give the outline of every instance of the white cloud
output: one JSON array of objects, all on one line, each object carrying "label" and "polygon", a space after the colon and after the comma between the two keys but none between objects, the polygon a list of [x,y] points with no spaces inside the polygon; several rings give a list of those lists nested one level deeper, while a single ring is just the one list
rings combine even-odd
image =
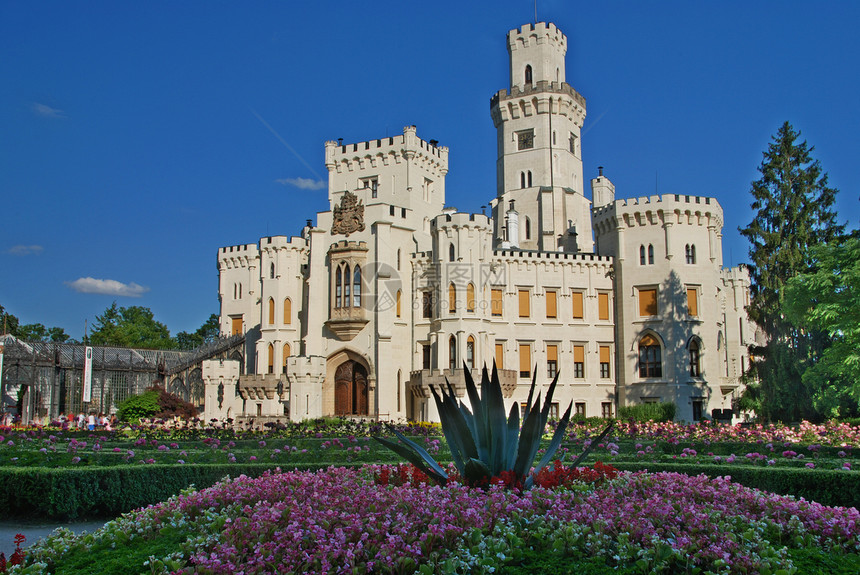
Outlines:
[{"label": "white cloud", "polygon": [[43,251],[43,247],[39,245],[15,245],[7,250],[8,254],[19,256],[35,255],[39,255]]},{"label": "white cloud", "polygon": [[150,288],[133,283],[125,284],[115,280],[86,277],[70,282],[65,282],[70,288],[80,293],[88,293],[117,296],[136,297],[140,297],[145,293],[151,290]]},{"label": "white cloud", "polygon": [[47,105],[36,102],[34,102],[31,107],[34,113],[37,115],[48,118],[64,118],[65,114],[63,110],[57,109]]},{"label": "white cloud", "polygon": [[297,177],[299,178],[285,178],[276,180],[277,183],[293,186],[305,190],[320,190],[326,188],[326,182],[319,180]]}]

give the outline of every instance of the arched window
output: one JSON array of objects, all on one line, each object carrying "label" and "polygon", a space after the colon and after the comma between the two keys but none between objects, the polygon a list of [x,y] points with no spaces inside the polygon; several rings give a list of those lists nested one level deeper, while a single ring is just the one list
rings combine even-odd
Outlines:
[{"label": "arched window", "polygon": [[521,175],[521,188],[525,188],[526,186],[526,179],[525,172],[521,172],[520,177]]},{"label": "arched window", "polygon": [[274,372],[274,346],[270,343],[268,346],[268,372],[266,373],[273,374]]},{"label": "arched window", "polygon": [[470,313],[475,313],[475,288],[473,283],[469,283],[467,287],[466,302],[466,311]]},{"label": "arched window", "polygon": [[531,187],[532,185],[532,173],[533,172],[529,171],[527,173],[527,181],[528,187]]},{"label": "arched window", "polygon": [[290,298],[285,298],[283,306],[283,321],[285,325],[291,325],[291,302]]},{"label": "arched window", "polygon": [[453,371],[457,366],[457,346],[456,337],[452,335],[449,340],[449,369]]},{"label": "arched window", "polygon": [[700,348],[697,339],[692,339],[689,345],[690,377],[701,377]]},{"label": "arched window", "polygon": [[242,299],[242,285],[243,284],[239,283],[238,298],[238,299]]},{"label": "arched window", "polygon": [[640,251],[639,249],[640,259],[640,265],[645,265],[646,263],[646,256],[645,247],[644,245],[640,245]]},{"label": "arched window", "polygon": [[283,373],[287,373],[287,369],[288,359],[291,355],[291,347],[289,343],[285,343],[283,347]]},{"label": "arched window", "polygon": [[399,248],[397,251],[396,267],[397,271],[401,271],[401,251]]},{"label": "arched window", "polygon": [[449,261],[453,262],[454,260],[455,262],[455,248],[453,243],[451,243],[449,247]]},{"label": "arched window", "polygon": [[401,299],[402,293],[399,289],[396,293],[396,317],[399,318],[401,317]]},{"label": "arched window", "polygon": [[238,288],[238,284],[235,284],[234,282],[234,292],[233,296],[234,300],[237,299]]},{"label": "arched window", "polygon": [[528,65],[527,65],[525,69],[525,84],[530,87],[533,82],[532,66]]},{"label": "arched window", "polygon": [[269,298],[268,303],[268,325],[274,325],[275,321],[275,303],[273,298]]},{"label": "arched window", "polygon": [[270,279],[274,279],[275,277],[275,267],[274,263],[271,263],[270,266]]},{"label": "arched window", "polygon": [[351,277],[349,264],[344,267],[344,292],[343,307],[350,307],[351,303],[350,286],[350,279]]},{"label": "arched window", "polygon": [[650,334],[646,334],[639,342],[639,375],[643,378],[662,377],[662,370],[661,347],[657,338]]},{"label": "arched window", "polygon": [[342,270],[339,265],[336,270],[335,301],[335,307],[339,309],[342,305]]},{"label": "arched window", "polygon": [[470,370],[474,368],[475,344],[474,336],[469,336],[467,340],[466,351],[466,362],[467,366]]},{"label": "arched window", "polygon": [[456,310],[456,287],[454,283],[450,283],[449,286],[448,299],[449,309],[449,313],[454,313]]},{"label": "arched window", "polygon": [[692,265],[696,264],[696,249],[694,244],[689,244],[685,246],[686,263]]},{"label": "arched window", "polygon": [[552,136],[552,145],[556,145],[556,133],[557,132],[553,131]]},{"label": "arched window", "polygon": [[361,271],[360,266],[356,265],[354,269],[353,280],[353,307],[357,308],[361,306]]},{"label": "arched window", "polygon": [[648,264],[653,266],[654,262],[654,249],[652,244],[649,244],[648,249]]},{"label": "arched window", "polygon": [[525,239],[528,240],[530,239],[531,233],[530,219],[527,217],[525,217]]}]

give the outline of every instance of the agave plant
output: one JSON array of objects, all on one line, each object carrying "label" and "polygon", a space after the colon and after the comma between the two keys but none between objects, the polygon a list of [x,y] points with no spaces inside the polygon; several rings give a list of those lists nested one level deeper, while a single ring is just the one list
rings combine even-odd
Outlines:
[{"label": "agave plant", "polygon": [[[534,398],[536,385],[534,376],[529,393],[525,416],[521,429],[518,405],[514,403],[506,419],[501,388],[495,363],[489,378],[486,365],[482,372],[482,397],[478,392],[469,370],[464,366],[466,390],[472,410],[456,397],[453,387],[446,379],[447,390],[431,388],[440,416],[443,432],[451,452],[453,461],[461,477],[470,485],[487,484],[491,478],[512,473],[517,484],[529,489],[534,481],[530,472],[541,442],[558,378],[558,373],[551,383],[541,408],[540,393]],[[445,484],[449,476],[427,451],[392,428],[400,443],[377,437],[375,439],[405,458],[438,483]],[[552,460],[563,438],[570,418],[572,401],[560,421],[543,456],[534,469],[535,474]],[[603,439],[612,427],[612,423],[573,463],[574,467],[585,458],[593,446]]]}]

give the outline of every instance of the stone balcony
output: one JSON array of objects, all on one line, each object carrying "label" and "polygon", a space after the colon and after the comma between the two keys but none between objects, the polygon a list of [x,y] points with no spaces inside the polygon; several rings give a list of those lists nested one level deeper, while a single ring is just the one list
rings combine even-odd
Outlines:
[{"label": "stone balcony", "polygon": [[330,318],[325,324],[341,341],[350,341],[361,331],[368,322],[366,311],[363,307],[343,307],[341,308],[333,308],[330,313]]},{"label": "stone balcony", "polygon": [[[410,385],[414,396],[423,398],[432,397],[431,386],[446,386],[446,379],[453,386],[458,397],[464,397],[466,393],[464,369],[446,370],[437,370],[425,369],[410,372]],[[503,397],[510,399],[517,387],[517,379],[518,375],[516,370],[497,370],[502,391]],[[470,372],[473,380],[480,391],[481,383],[481,369],[472,369]]]},{"label": "stone balcony", "polygon": [[[277,374],[272,374],[258,375],[253,374],[239,376],[238,392],[242,399],[254,401],[259,400],[284,400],[288,397],[289,389],[289,384],[281,381],[281,376]],[[278,393],[279,387],[279,383],[281,383],[280,394]]]}]

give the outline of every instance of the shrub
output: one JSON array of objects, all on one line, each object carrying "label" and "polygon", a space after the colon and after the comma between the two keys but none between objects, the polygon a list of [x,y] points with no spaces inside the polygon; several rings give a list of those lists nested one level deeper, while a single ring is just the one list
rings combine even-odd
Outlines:
[{"label": "shrub", "polygon": [[142,418],[147,418],[153,416],[160,411],[159,398],[159,393],[154,389],[150,389],[139,395],[134,395],[121,402],[118,408],[117,416],[120,420],[133,423],[137,423]]},{"label": "shrub", "polygon": [[142,394],[130,397],[121,403],[118,408],[118,416],[121,420],[136,423],[142,418],[156,417],[163,419],[168,419],[175,416],[191,419],[197,415],[196,409],[192,404],[173,394],[159,387],[150,387]]},{"label": "shrub", "polygon": [[640,422],[652,421],[659,422],[666,422],[673,421],[676,413],[676,405],[672,402],[663,402],[659,403],[646,403],[635,405],[619,407],[618,412],[618,419],[623,420],[632,420]]}]

